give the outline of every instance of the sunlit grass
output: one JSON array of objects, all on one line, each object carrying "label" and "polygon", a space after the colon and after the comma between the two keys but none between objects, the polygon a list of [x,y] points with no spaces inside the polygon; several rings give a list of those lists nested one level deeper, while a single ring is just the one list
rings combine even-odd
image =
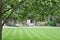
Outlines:
[{"label": "sunlit grass", "polygon": [[60,28],[3,28],[2,37],[3,40],[60,40]]}]

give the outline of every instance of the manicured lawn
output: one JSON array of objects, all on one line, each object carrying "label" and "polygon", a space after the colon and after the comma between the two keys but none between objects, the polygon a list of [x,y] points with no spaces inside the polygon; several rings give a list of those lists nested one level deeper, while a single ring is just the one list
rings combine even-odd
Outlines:
[{"label": "manicured lawn", "polygon": [[3,28],[2,37],[3,40],[60,40],[60,28]]}]

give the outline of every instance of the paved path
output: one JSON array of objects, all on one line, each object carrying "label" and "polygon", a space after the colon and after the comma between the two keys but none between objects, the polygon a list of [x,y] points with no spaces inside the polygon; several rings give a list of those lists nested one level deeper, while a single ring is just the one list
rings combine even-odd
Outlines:
[{"label": "paved path", "polygon": [[46,26],[40,26],[34,27],[36,26],[32,27],[26,27],[28,26],[22,27],[17,27],[7,26],[3,26],[3,28],[60,28],[60,27],[56,27]]}]

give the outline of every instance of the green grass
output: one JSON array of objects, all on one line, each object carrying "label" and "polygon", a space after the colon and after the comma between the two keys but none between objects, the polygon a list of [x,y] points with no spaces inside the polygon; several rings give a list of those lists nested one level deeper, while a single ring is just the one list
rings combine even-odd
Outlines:
[{"label": "green grass", "polygon": [[3,28],[2,37],[3,40],[60,40],[60,28]]}]

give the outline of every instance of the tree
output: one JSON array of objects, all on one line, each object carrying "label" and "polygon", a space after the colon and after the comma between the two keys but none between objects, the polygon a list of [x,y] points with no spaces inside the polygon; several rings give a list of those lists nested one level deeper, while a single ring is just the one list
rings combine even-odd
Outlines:
[{"label": "tree", "polygon": [[2,40],[2,36],[1,38],[2,34],[2,0],[0,0],[0,40]]}]

